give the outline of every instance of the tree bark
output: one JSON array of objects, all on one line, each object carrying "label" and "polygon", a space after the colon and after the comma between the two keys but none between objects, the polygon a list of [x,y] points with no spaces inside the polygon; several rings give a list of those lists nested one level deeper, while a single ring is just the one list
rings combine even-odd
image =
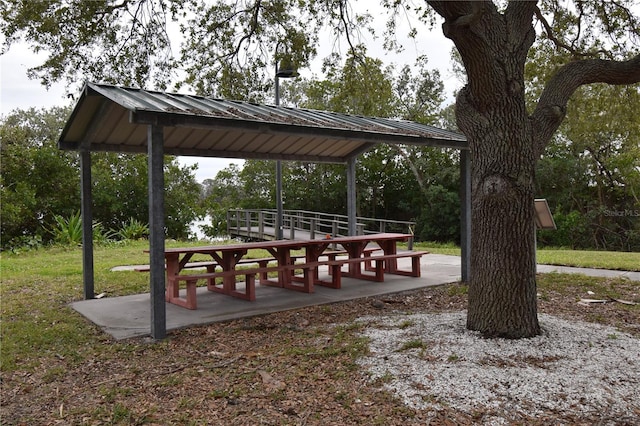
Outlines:
[{"label": "tree bark", "polygon": [[[471,176],[472,182],[472,210],[471,271],[467,327],[492,337],[520,338],[539,335],[540,329],[537,318],[537,292],[535,275],[534,184],[535,160],[533,156],[531,129],[521,111],[513,107],[505,106],[502,114],[482,116],[483,120],[477,116],[477,110],[469,102],[470,90],[466,87],[460,94],[457,101],[457,112],[459,124],[466,134],[475,134],[470,140],[472,160]],[[478,122],[484,129],[478,129]]]},{"label": "tree bark", "polygon": [[534,177],[535,164],[564,117],[567,101],[579,86],[596,82],[615,84],[628,84],[640,81],[640,55],[628,61],[606,61],[595,59],[571,62],[565,65],[548,83],[533,114],[529,116],[525,107],[524,84],[524,63],[535,38],[532,21],[537,9],[537,1],[510,2],[504,12],[500,14],[492,1],[437,1],[427,0],[428,4],[445,19],[443,30],[445,36],[453,40],[461,56],[469,82],[459,93],[456,104],[456,117],[458,125],[468,139],[471,155],[472,202],[471,275],[469,286],[467,327],[492,337],[518,338],[531,337],[540,334],[537,312],[534,211]]},{"label": "tree bark", "polygon": [[459,93],[456,104],[456,117],[458,125],[469,141],[471,154],[472,206],[471,273],[467,327],[490,337],[520,338],[538,335],[540,331],[537,315],[535,268],[534,197],[534,176],[535,164],[532,127],[526,111],[524,91],[524,65],[527,53],[535,37],[531,18],[535,10],[530,3],[508,7],[504,14],[499,13],[492,2],[438,2],[435,9],[445,17],[444,34],[454,41],[462,57],[468,77],[468,83]]}]

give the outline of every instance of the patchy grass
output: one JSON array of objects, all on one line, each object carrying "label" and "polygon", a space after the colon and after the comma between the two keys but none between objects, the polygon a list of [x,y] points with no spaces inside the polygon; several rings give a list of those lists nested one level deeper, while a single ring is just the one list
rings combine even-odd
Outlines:
[{"label": "patchy grass", "polygon": [[637,282],[622,278],[606,278],[572,274],[549,273],[537,275],[538,291],[542,293],[550,291],[560,294],[564,296],[573,295],[577,300],[581,298],[591,298],[610,299],[621,298],[625,294],[634,289],[639,290]]},{"label": "patchy grass", "polygon": [[[537,263],[542,264],[615,270],[636,271],[640,271],[640,252],[634,252],[589,251],[585,250],[572,250],[549,248],[537,250]],[[436,243],[422,242],[414,244],[414,249],[419,250],[425,250],[435,254],[453,255],[460,256],[460,248],[451,244],[444,244]]]},{"label": "patchy grass", "polygon": [[[314,307],[176,331],[159,343],[140,338],[116,342],[67,306],[71,302],[82,299],[82,269],[80,249],[49,248],[16,255],[1,253],[1,291],[0,402],[3,408],[3,424],[208,424],[215,418],[221,424],[373,424],[406,425],[434,423],[473,424],[473,419],[449,409],[435,415],[413,410],[366,380],[356,361],[368,351],[368,341],[360,335],[363,325],[354,318],[388,312],[403,313],[459,311],[466,307],[466,287],[457,284],[386,296],[383,308],[367,299]],[[576,303],[582,298],[618,298],[640,302],[640,282],[558,274],[539,275],[540,311],[569,318],[608,324],[640,336],[640,307],[613,303],[585,307]],[[148,263],[147,242],[136,242],[132,244],[95,248],[95,292],[116,296],[148,291],[148,274],[133,272],[110,272],[114,266]],[[406,345],[425,349],[419,339]],[[453,351],[447,361],[458,361]],[[166,246],[178,246],[186,243],[170,242]],[[409,327],[409,322],[400,322],[400,328]],[[263,377],[273,377],[272,384]]]},{"label": "patchy grass", "polygon": [[579,250],[549,249],[540,249],[537,253],[537,261],[541,264],[605,269],[635,271],[640,271],[640,253],[636,252],[587,251]]},{"label": "patchy grass", "polygon": [[[539,274],[537,280],[539,297],[538,301],[539,311],[543,312],[551,306],[554,314],[567,319],[580,320],[615,326],[622,330],[636,335],[640,334],[639,322],[636,318],[640,318],[640,282],[621,278],[612,278],[592,277],[576,274],[566,274],[551,273],[547,274]],[[581,299],[605,300],[607,303],[589,304],[580,304]],[[614,301],[621,300],[636,303],[631,305]]]},{"label": "patchy grass", "polygon": [[420,339],[413,339],[403,343],[403,345],[396,351],[401,352],[414,349],[425,349],[427,346],[425,342]]}]

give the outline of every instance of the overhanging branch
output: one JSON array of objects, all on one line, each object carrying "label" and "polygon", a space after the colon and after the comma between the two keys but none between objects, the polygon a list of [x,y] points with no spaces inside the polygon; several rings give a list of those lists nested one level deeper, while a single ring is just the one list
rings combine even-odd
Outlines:
[{"label": "overhanging branch", "polygon": [[[561,40],[556,36],[555,32],[538,7],[535,7],[535,13],[536,17],[540,22],[544,28],[548,39],[556,46],[569,52],[576,57],[584,58],[588,57],[592,57],[599,54],[607,54],[607,51],[602,49],[597,51],[587,52],[582,52],[578,51],[575,47],[575,41],[570,45],[565,42]],[[581,23],[580,19],[578,22]]]},{"label": "overhanging branch", "polygon": [[589,59],[570,62],[564,66],[553,76],[544,89],[537,106],[532,116],[536,153],[541,154],[544,148],[561,123],[566,113],[566,106],[571,96],[580,86],[595,83],[602,83],[616,85],[634,84],[640,82],[640,54],[627,61],[616,61],[596,59]]}]

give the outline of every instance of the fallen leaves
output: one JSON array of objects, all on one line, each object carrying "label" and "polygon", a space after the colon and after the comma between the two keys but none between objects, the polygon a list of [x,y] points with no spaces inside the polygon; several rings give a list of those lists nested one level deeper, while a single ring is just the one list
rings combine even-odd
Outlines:
[{"label": "fallen leaves", "polygon": [[282,381],[275,378],[270,374],[263,370],[258,370],[258,374],[259,374],[262,380],[263,385],[264,385],[266,390],[270,392],[278,391],[286,389],[286,384]]},{"label": "fallen leaves", "polygon": [[[446,286],[283,312],[174,332],[164,343],[145,343],[144,339],[116,342],[105,339],[103,346],[78,348],[78,356],[59,357],[45,351],[38,352],[39,365],[28,371],[1,372],[2,386],[0,401],[5,424],[175,424],[250,425],[261,424],[353,425],[385,424],[405,426],[431,424],[465,425],[482,423],[490,409],[480,407],[471,417],[446,407],[438,411],[413,410],[377,386],[368,383],[366,374],[353,363],[360,347],[356,341],[359,328],[352,327],[355,318],[369,315],[459,311],[466,308],[465,286],[455,284]],[[538,311],[571,319],[607,323],[640,336],[640,314],[637,286],[626,284],[616,290],[616,302],[612,302],[599,291],[586,295],[584,286],[560,292],[542,286]],[[591,424],[588,418],[563,418],[563,413],[547,413],[538,419],[533,417],[522,424]],[[548,364],[549,359],[527,358],[518,361],[526,365]],[[584,295],[585,299],[606,300],[606,303],[592,303],[588,309],[576,303]],[[50,374],[56,367],[66,374]]]}]

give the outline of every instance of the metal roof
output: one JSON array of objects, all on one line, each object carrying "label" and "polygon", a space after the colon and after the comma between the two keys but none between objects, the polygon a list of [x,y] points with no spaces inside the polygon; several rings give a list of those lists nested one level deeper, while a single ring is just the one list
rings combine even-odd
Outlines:
[{"label": "metal roof", "polygon": [[409,121],[366,117],[314,110],[291,108],[209,98],[198,96],[158,92],[101,84],[87,83],[59,139],[59,148],[66,150],[112,151],[118,152],[146,153],[148,125],[164,126],[164,153],[170,155],[231,158],[288,160],[343,163],[380,143],[412,144],[462,149],[469,149],[465,137],[460,134]]}]

